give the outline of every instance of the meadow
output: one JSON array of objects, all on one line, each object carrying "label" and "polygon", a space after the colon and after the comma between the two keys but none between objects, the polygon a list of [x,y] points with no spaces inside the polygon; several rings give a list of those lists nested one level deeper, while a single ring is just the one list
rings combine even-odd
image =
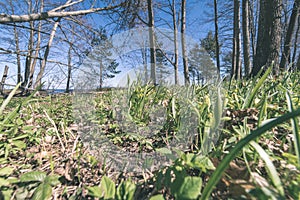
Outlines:
[{"label": "meadow", "polygon": [[[148,199],[152,200],[175,199],[300,199],[300,142],[299,127],[300,105],[300,73],[287,72],[277,77],[272,77],[270,68],[264,75],[247,80],[233,81],[224,81],[220,84],[212,84],[184,87],[167,87],[136,83],[125,89],[85,94],[59,94],[44,96],[14,97],[16,87],[6,99],[0,99],[0,199]],[[131,164],[131,168],[123,168],[112,160],[122,158],[128,152],[132,155],[157,155],[142,161],[148,165]],[[118,163],[124,164],[124,159]]]}]

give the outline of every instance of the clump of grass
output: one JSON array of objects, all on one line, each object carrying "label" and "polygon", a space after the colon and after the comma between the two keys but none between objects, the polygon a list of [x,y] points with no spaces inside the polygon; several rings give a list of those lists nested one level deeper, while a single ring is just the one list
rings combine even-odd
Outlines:
[{"label": "clump of grass", "polygon": [[[189,199],[208,199],[212,195],[216,198],[227,197],[238,198],[242,196],[233,189],[234,179],[242,180],[250,187],[250,191],[239,187],[244,196],[268,199],[289,198],[298,199],[300,192],[299,186],[300,176],[300,158],[299,151],[300,147],[299,130],[300,102],[299,73],[284,73],[281,80],[273,79],[269,69],[263,76],[238,82],[231,81],[230,88],[226,90],[208,85],[170,88],[136,83],[125,90],[110,91],[90,96],[78,96],[66,95],[42,98],[13,98],[14,89],[7,99],[1,100],[0,113],[0,190],[8,199],[15,195],[33,198],[43,194],[45,199],[53,197],[54,191],[61,199],[78,198],[103,198],[130,199],[135,198],[166,199],[178,198]],[[96,140],[104,138],[126,151],[142,153],[154,152],[170,158],[171,163],[155,171],[142,170],[142,176],[132,173],[117,173],[106,159],[87,149],[82,143],[84,134],[89,136],[89,144],[101,145]],[[231,168],[238,164],[245,167],[243,173],[252,175],[257,174],[265,183],[263,187],[256,185],[259,183],[246,176],[235,178]],[[181,136],[190,146],[183,150],[171,144],[180,141]],[[215,133],[220,133],[220,139],[215,141],[211,147],[204,146]],[[102,131],[89,135],[88,128],[92,125]],[[131,124],[143,131],[144,135],[133,131]],[[78,124],[87,119],[92,123]],[[78,105],[85,113],[80,110],[73,112]],[[80,124],[88,129],[77,129]],[[186,138],[193,135],[192,141]],[[236,166],[234,173],[240,169]],[[159,117],[153,117],[157,112]],[[222,120],[226,121],[222,127]],[[126,117],[120,120],[120,116]],[[162,123],[155,121],[160,119]]]}]

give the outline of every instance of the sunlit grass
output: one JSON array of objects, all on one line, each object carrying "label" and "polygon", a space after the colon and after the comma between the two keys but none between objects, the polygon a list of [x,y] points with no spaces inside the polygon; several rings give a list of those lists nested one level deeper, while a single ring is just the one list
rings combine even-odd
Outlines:
[{"label": "sunlit grass", "polygon": [[[31,198],[42,192],[49,199],[53,190],[62,191],[59,195],[62,199],[75,198],[83,195],[83,191],[87,190],[89,197],[106,197],[121,199],[122,195],[131,198],[135,197],[144,198],[145,192],[153,189],[148,197],[163,199],[172,198],[192,198],[209,199],[211,195],[216,195],[219,189],[217,184],[232,175],[227,169],[230,164],[239,160],[250,174],[265,171],[259,175],[268,183],[264,188],[260,188],[255,181],[245,180],[253,189],[244,193],[257,198],[283,198],[288,197],[299,198],[300,140],[299,132],[300,100],[299,73],[283,73],[280,79],[272,77],[270,68],[264,75],[248,80],[235,81],[222,83],[222,87],[213,85],[182,87],[167,87],[136,83],[125,89],[93,94],[89,96],[81,96],[65,95],[42,98],[33,97],[17,98],[13,97],[16,87],[7,98],[1,101],[0,114],[0,190],[9,199],[15,193]],[[121,173],[122,179],[113,178],[113,170],[107,160],[84,149],[84,136],[92,138],[87,144],[102,145],[96,140],[105,138],[117,146],[133,152],[155,152],[170,158],[171,162],[155,171],[144,170],[141,179],[138,175]],[[77,127],[91,125],[101,130],[101,135],[95,135]],[[186,142],[190,145],[184,149],[176,148],[176,141]],[[127,127],[123,124],[129,124],[147,133],[143,135],[133,131],[132,127]],[[64,167],[72,169],[73,174],[63,171]],[[72,193],[66,189],[68,184],[74,187]],[[79,119],[88,120],[92,123],[83,124]],[[72,111],[81,106],[84,112]],[[164,118],[153,118],[157,113]],[[34,180],[36,185],[32,185],[27,180]],[[187,142],[185,136],[192,136]],[[215,137],[213,142],[209,142],[211,137]],[[151,132],[146,127],[152,126]],[[229,186],[227,191],[232,192]],[[121,116],[123,121],[117,119]],[[162,120],[157,125],[157,120]]]}]

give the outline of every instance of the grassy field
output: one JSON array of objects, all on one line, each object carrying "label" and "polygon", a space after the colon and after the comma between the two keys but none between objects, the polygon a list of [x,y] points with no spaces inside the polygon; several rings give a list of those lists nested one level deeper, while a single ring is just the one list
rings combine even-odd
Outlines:
[{"label": "grassy field", "polygon": [[5,99],[0,99],[0,199],[149,199],[153,200],[170,199],[300,199],[300,142],[299,127],[300,105],[300,73],[288,73],[276,78],[272,77],[269,70],[262,77],[249,80],[225,82],[219,85],[208,84],[203,86],[177,87],[169,87],[134,84],[127,89],[85,94],[78,93],[47,96],[18,98],[12,97],[14,91]]}]

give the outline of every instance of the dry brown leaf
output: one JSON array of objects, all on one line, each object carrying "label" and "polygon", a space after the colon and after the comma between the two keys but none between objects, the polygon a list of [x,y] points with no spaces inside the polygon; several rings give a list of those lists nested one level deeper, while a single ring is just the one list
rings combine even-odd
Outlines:
[{"label": "dry brown leaf", "polygon": [[257,173],[255,172],[251,172],[251,176],[250,180],[251,182],[255,182],[257,184],[261,187],[269,187],[269,183],[268,182],[265,178],[261,176]]}]

